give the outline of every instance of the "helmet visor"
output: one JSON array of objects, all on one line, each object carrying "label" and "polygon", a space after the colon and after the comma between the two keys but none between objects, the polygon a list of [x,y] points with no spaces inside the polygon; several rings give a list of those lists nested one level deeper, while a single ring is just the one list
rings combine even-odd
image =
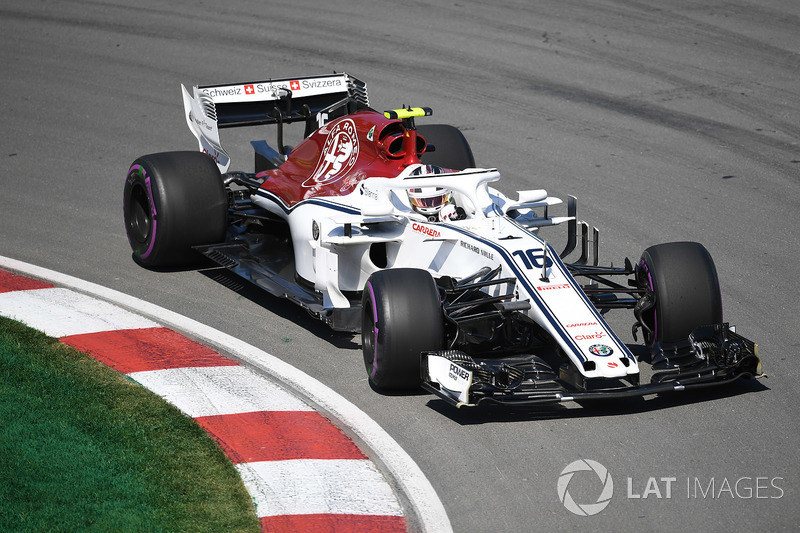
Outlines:
[{"label": "helmet visor", "polygon": [[439,194],[433,196],[421,197],[410,197],[409,199],[413,206],[421,208],[431,208],[440,206],[448,202],[451,194],[449,191],[445,193]]}]

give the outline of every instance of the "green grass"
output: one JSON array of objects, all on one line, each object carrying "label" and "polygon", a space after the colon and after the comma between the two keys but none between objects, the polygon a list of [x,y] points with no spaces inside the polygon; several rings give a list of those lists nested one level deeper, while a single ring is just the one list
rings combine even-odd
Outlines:
[{"label": "green grass", "polygon": [[193,421],[165,401],[92,358],[16,322],[0,317],[0,531],[259,531],[259,524],[250,498],[235,469],[214,441]]}]

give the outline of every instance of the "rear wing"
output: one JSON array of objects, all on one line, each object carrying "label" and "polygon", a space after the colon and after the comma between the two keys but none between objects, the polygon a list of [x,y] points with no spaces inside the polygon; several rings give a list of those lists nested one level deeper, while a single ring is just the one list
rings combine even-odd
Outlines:
[{"label": "rear wing", "polygon": [[187,124],[199,142],[200,150],[212,156],[222,172],[226,172],[230,163],[229,157],[220,144],[219,128],[278,124],[278,146],[282,149],[283,125],[303,120],[306,124],[305,137],[330,120],[370,106],[366,84],[356,78],[345,73],[328,75],[266,80],[266,81],[219,85],[194,86],[191,95],[183,84],[182,89]]}]

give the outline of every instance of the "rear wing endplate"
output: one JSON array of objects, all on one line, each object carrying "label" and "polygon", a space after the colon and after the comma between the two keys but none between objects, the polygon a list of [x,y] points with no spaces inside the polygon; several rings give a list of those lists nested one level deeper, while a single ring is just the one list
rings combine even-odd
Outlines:
[{"label": "rear wing endplate", "polygon": [[194,86],[191,95],[183,84],[182,89],[187,124],[200,143],[200,150],[212,156],[222,172],[226,172],[231,160],[221,146],[218,132],[220,128],[277,124],[279,128],[279,147],[282,146],[282,125],[298,121],[306,121],[305,137],[330,120],[370,106],[366,84],[356,78],[345,73],[328,75],[278,79],[222,85]]}]

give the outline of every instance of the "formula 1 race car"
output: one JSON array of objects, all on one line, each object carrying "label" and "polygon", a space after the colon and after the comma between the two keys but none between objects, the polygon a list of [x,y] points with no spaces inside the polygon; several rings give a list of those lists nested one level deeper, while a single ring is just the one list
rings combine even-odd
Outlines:
[{"label": "formula 1 race car", "polygon": [[[562,215],[552,213],[562,201],[541,190],[520,191],[514,200],[489,185],[501,179],[497,169],[477,167],[467,140],[455,126],[415,123],[433,113],[428,108],[406,107],[380,113],[370,107],[366,84],[346,73],[182,89],[187,123],[199,143],[200,152],[169,152],[140,156],[129,169],[124,189],[124,221],[135,261],[147,268],[188,266],[205,256],[272,294],[292,300],[336,330],[361,332],[365,367],[371,383],[378,390],[423,388],[458,406],[488,402],[527,404],[658,394],[762,376],[757,346],[724,323],[718,275],[708,251],[698,243],[676,242],[648,247],[635,265],[625,258],[623,267],[597,265],[599,232],[577,218],[575,197],[569,197]],[[230,159],[220,142],[219,128],[276,125],[277,147],[253,140],[255,172],[229,171]],[[640,333],[650,353],[638,358],[603,319],[606,311],[632,309],[634,339]],[[565,226],[567,237],[560,253],[541,236],[543,227]],[[302,140],[294,147],[284,145],[284,128],[295,122],[304,127]],[[640,361],[651,363],[649,381],[640,380]]]}]

